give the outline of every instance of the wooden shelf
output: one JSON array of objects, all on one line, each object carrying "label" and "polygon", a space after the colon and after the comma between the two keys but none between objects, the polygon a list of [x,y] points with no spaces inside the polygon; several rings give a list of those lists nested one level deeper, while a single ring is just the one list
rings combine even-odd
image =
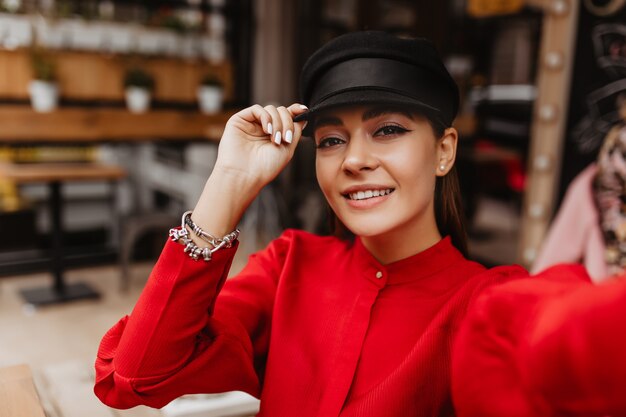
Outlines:
[{"label": "wooden shelf", "polygon": [[228,119],[235,111],[229,111],[214,115],[205,115],[196,111],[156,110],[140,114],[134,114],[125,109],[114,109],[62,108],[50,113],[37,113],[27,106],[0,106],[0,143],[41,142],[87,142],[165,140],[220,140],[224,126]]}]

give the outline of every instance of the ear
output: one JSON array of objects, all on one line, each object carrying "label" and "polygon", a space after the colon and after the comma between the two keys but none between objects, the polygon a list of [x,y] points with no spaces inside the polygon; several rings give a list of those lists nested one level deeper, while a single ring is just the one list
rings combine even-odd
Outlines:
[{"label": "ear", "polygon": [[454,128],[447,128],[441,138],[437,140],[437,159],[436,176],[445,176],[452,168],[455,162],[458,139],[458,131]]}]

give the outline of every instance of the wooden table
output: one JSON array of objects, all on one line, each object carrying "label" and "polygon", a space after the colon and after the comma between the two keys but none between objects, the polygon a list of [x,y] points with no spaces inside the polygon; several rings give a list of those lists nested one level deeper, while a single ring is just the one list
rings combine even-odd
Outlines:
[{"label": "wooden table", "polygon": [[[126,108],[116,107],[63,106],[50,113],[37,113],[27,104],[7,104],[0,106],[0,152],[2,147],[44,145],[94,145],[102,143],[115,144],[138,144],[144,142],[157,142],[161,141],[186,143],[191,142],[218,142],[222,135],[226,122],[239,109],[228,109],[213,115],[202,114],[198,111],[179,109],[153,109],[145,113],[137,114],[130,113]],[[54,185],[42,170],[43,164],[39,169],[34,166],[26,173],[23,166],[19,168],[5,165],[0,176],[12,177],[21,183],[36,182],[48,182],[52,199],[60,185]],[[91,171],[77,173],[74,168],[74,175],[94,175]]]},{"label": "wooden table", "polygon": [[37,288],[22,290],[21,294],[27,303],[37,306],[88,298],[98,298],[99,294],[84,283],[66,284],[63,278],[64,262],[62,235],[62,216],[63,202],[61,194],[62,182],[109,181],[114,182],[126,177],[126,171],[122,168],[117,166],[94,163],[51,163],[29,164],[0,163],[0,178],[9,180],[18,184],[43,183],[48,185],[50,198],[50,215],[52,227],[52,272],[55,280],[52,287]]},{"label": "wooden table", "polygon": [[34,385],[30,368],[26,365],[18,365],[2,368],[0,368],[0,417],[45,417],[44,411],[40,403],[39,398]]}]

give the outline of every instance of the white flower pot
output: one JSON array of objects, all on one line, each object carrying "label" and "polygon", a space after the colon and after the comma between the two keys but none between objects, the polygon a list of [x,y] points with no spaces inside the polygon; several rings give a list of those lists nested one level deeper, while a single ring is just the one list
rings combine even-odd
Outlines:
[{"label": "white flower pot", "polygon": [[38,80],[32,80],[29,85],[29,92],[33,109],[37,112],[50,112],[56,109],[58,105],[59,90],[56,83]]},{"label": "white flower pot", "polygon": [[218,113],[222,110],[223,94],[223,88],[216,86],[209,86],[203,85],[198,88],[197,95],[198,100],[200,109],[202,113],[207,114],[213,114]]},{"label": "white flower pot", "polygon": [[127,87],[125,91],[126,101],[127,107],[131,113],[143,113],[149,110],[150,107],[151,93],[150,91],[144,88],[138,87]]}]

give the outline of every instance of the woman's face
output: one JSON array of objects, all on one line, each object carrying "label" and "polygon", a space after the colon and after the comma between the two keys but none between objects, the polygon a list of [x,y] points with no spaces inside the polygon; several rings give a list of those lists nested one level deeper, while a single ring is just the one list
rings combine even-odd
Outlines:
[{"label": "woman's face", "polygon": [[442,138],[436,138],[428,120],[417,114],[373,106],[343,108],[320,115],[315,121],[316,165],[317,178],[321,188],[332,209],[345,226],[360,237],[377,237],[397,232],[405,236],[413,232],[413,236],[419,236],[423,233],[438,233],[434,215],[434,192],[436,177],[447,173],[453,164],[456,145],[456,130],[448,129]]}]

